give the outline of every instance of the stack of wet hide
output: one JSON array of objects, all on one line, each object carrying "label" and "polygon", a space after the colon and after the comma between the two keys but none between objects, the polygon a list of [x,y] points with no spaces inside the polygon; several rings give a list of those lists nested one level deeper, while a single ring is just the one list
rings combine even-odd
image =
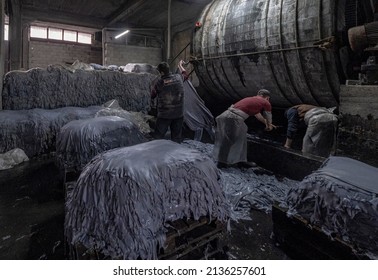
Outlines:
[{"label": "stack of wet hide", "polygon": [[319,226],[327,235],[339,237],[353,246],[357,255],[360,254],[374,259],[378,258],[378,169],[361,162],[349,158],[339,157],[331,157],[326,160],[321,168],[312,174],[306,177],[299,185],[299,187],[291,189],[287,196],[286,205],[289,215],[298,215],[306,219],[313,225]]},{"label": "stack of wet hide", "polygon": [[4,153],[17,148],[22,149],[28,157],[33,157],[55,151],[56,141],[56,135],[64,125],[73,120],[82,119],[93,118],[97,112],[102,108],[98,106],[92,106],[87,108],[72,107],[68,107],[50,110],[38,109],[13,111],[11,110],[6,110],[0,111],[0,153]]},{"label": "stack of wet hide", "polygon": [[220,173],[213,161],[205,155],[195,150],[167,140],[156,140],[133,146],[115,149],[100,154],[85,166],[75,186],[69,195],[66,204],[65,232],[69,243],[74,246],[83,246],[89,250],[95,250],[111,259],[158,259],[158,250],[164,247],[168,227],[167,222],[190,218],[196,220],[203,216],[222,221],[228,220],[229,214],[229,208],[220,184]]},{"label": "stack of wet hide", "polygon": [[119,67],[125,72],[142,73],[148,73],[153,74],[157,76],[161,75],[160,74],[156,67],[152,65],[143,63],[128,63],[127,65]]},{"label": "stack of wet hide", "polygon": [[42,109],[20,110],[0,110],[0,154],[5,153],[16,148],[22,149],[26,154],[30,158],[38,156],[52,152],[56,150],[56,138],[62,127],[71,121],[91,118],[103,116],[118,116],[133,122],[144,136],[149,136],[150,129],[148,122],[151,117],[140,112],[130,112],[123,110],[97,106],[91,106],[86,108],[76,107],[68,107],[49,110]]},{"label": "stack of wet hide", "polygon": [[130,120],[136,124],[143,135],[148,136],[150,135],[151,129],[149,124],[150,120],[155,118],[151,116],[141,112],[135,112],[123,110],[123,108],[118,104],[120,103],[116,100],[111,100],[104,104],[104,108],[97,112],[95,117],[106,116],[116,116]]},{"label": "stack of wet hide", "polygon": [[81,170],[93,157],[102,152],[119,147],[124,147],[142,143],[148,141],[141,133],[136,125],[129,119],[121,118],[117,116],[105,116],[82,120],[78,120],[70,122],[63,127],[57,137],[56,146],[56,156],[61,166],[67,169]]},{"label": "stack of wet hide", "polygon": [[150,106],[150,85],[157,75],[146,73],[124,73],[117,71],[104,71],[94,70],[90,71],[79,69],[69,69],[62,66],[50,66],[45,69],[37,68],[31,69],[27,71],[13,71],[9,72],[5,75],[3,87],[3,108],[9,110],[20,110],[38,108],[51,109],[69,106],[74,106],[85,107],[95,105],[100,105],[112,99],[117,99],[122,108],[126,110],[142,112],[147,113]]},{"label": "stack of wet hide", "polygon": [[213,129],[215,123],[213,115],[205,105],[204,101],[200,97],[192,84],[189,80],[185,80],[183,84],[184,86],[184,121],[187,126],[191,130],[195,132],[195,136],[194,140],[201,141],[202,137],[203,129],[209,134],[211,140],[214,140],[215,135]]}]

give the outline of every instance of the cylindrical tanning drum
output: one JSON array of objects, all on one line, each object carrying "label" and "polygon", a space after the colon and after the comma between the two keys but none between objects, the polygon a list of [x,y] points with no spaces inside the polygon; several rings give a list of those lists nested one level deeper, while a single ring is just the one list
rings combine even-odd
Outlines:
[{"label": "cylindrical tanning drum", "polygon": [[287,107],[295,104],[304,103],[329,107],[338,106],[340,85],[347,78],[351,57],[347,34],[349,28],[374,20],[371,1],[343,0],[334,1],[324,0],[309,1],[291,0],[217,0],[211,2],[204,10],[198,21],[197,27],[194,33],[192,51],[195,69],[202,85],[209,93],[205,100],[217,100],[217,103],[230,103],[248,96],[255,95],[260,88],[267,88],[272,94],[271,103],[276,107]]}]

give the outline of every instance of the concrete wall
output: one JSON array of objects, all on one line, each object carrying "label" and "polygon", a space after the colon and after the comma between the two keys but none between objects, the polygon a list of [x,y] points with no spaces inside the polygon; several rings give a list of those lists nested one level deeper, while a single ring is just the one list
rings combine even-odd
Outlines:
[{"label": "concrete wall", "polygon": [[[191,28],[175,33],[172,39],[172,59],[182,51],[182,52],[171,64],[172,69],[176,69],[177,65],[180,60],[189,61],[191,58],[190,50],[191,52],[191,46],[189,45],[183,52],[182,50],[192,41],[193,29],[194,28]],[[199,86],[199,81],[194,71],[192,73],[189,78],[193,85],[195,87]],[[188,74],[193,70],[193,68],[192,64],[188,64],[185,68],[187,70]]]},{"label": "concrete wall", "polygon": [[[189,29],[181,32],[175,33],[172,39],[172,59],[180,52],[182,51],[187,44],[191,42],[192,38],[192,29]],[[176,60],[172,62],[172,65],[177,65],[177,64],[181,59],[185,60],[189,60],[190,56],[190,44],[180,55]]]},{"label": "concrete wall", "polygon": [[4,45],[5,58],[4,59],[4,73],[8,72],[9,70],[9,41],[4,41],[5,44]]},{"label": "concrete wall", "polygon": [[378,167],[378,86],[363,86],[357,85],[355,86],[342,86],[340,94],[340,117],[337,148],[337,155],[350,157],[374,166]]},{"label": "concrete wall", "polygon": [[145,30],[141,29],[135,30],[131,29],[129,33],[117,39],[115,38],[122,30],[107,30],[103,33],[104,49],[104,65],[114,65],[123,66],[129,63],[145,63],[157,66],[163,59],[163,46],[160,31],[154,30]]},{"label": "concrete wall", "polygon": [[127,45],[109,43],[105,43],[105,65],[116,65],[120,66],[125,65],[129,63],[145,63],[153,65],[158,65],[162,60],[162,49],[154,47],[146,47]]},{"label": "concrete wall", "polygon": [[29,68],[39,67],[43,68],[49,65],[59,64],[63,64],[67,63],[72,64],[75,60],[79,60],[85,63],[93,63],[102,64],[102,49],[99,47],[94,47],[90,45],[69,44],[65,43],[46,42],[46,41],[31,40],[29,44]]}]

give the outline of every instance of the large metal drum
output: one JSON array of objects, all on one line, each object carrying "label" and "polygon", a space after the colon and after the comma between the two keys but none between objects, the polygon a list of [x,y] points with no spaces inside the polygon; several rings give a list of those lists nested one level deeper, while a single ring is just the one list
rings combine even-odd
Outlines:
[{"label": "large metal drum", "polygon": [[346,17],[352,7],[352,13],[358,20],[357,9],[353,12],[353,5],[358,4],[358,0],[312,0],[215,0],[204,9],[198,21],[202,26],[195,31],[193,39],[192,54],[196,60],[194,63],[196,72],[202,86],[206,88],[208,96],[204,99],[227,103],[234,102],[242,98],[255,95],[260,88],[265,88],[271,91],[272,95],[271,101],[273,106],[282,108],[301,103],[305,103],[329,107],[338,105],[340,84],[345,77],[345,68],[348,58],[347,41],[345,37],[348,21]]}]

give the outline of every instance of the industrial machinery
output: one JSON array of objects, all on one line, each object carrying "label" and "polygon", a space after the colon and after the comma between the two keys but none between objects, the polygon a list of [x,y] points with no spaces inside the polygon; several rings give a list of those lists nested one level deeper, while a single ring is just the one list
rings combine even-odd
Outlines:
[{"label": "industrial machinery", "polygon": [[266,88],[272,93],[271,102],[275,110],[281,110],[279,114],[273,114],[275,119],[280,116],[283,109],[302,103],[326,107],[339,107],[340,116],[337,154],[344,155],[378,166],[377,153],[378,141],[377,123],[378,95],[378,60],[377,56],[378,30],[378,0],[307,1],[289,0],[266,0],[246,1],[220,0],[211,2],[204,10],[199,18],[194,31],[192,48],[193,64],[201,85],[207,90],[204,99],[213,111],[219,112],[242,98],[255,95],[259,89]]},{"label": "industrial machinery", "polygon": [[[303,1],[295,0],[262,0],[248,1],[218,0],[211,3],[206,7],[199,19],[194,32],[192,50],[194,67],[202,86],[206,88],[205,100],[213,110],[224,109],[236,101],[246,97],[255,95],[260,88],[267,88],[271,93],[271,103],[277,110],[304,103],[330,108],[335,106],[339,108],[339,120],[336,155],[353,158],[377,167],[378,159],[378,0]],[[301,247],[307,258],[361,258],[355,255],[353,245],[334,235],[333,241],[319,229],[314,228],[310,221],[299,216],[289,217],[284,209],[274,206],[273,213],[274,231],[280,242],[286,243],[293,250]],[[260,140],[249,140],[249,149],[260,152],[254,154],[254,160],[259,164],[277,172],[276,166],[288,166],[295,170],[299,164],[309,166],[309,159],[301,156],[292,159],[292,153]],[[311,255],[315,247],[320,255]]]},{"label": "industrial machinery", "polygon": [[[196,28],[193,41],[193,53],[196,72],[202,84],[210,94],[209,98],[227,102],[253,95],[263,86],[273,93],[271,100],[273,106],[282,108],[301,103],[305,103],[329,107],[338,106],[340,99],[340,86],[348,79],[356,78],[363,62],[367,60],[366,54],[353,52],[349,45],[348,29],[366,24],[367,41],[375,41],[375,24],[369,24],[376,20],[377,1],[342,0],[338,1],[319,0],[315,1],[286,1],[282,0],[268,1],[263,0],[247,1],[220,0],[209,3],[199,19],[200,28]],[[367,66],[366,71],[370,71],[371,66]]]},{"label": "industrial machinery", "polygon": [[349,29],[348,35],[350,46],[353,51],[357,53],[362,51],[370,55],[369,56],[366,62],[362,64],[361,69],[361,73],[358,84],[367,85],[378,85],[378,20],[361,26],[359,26]]}]

